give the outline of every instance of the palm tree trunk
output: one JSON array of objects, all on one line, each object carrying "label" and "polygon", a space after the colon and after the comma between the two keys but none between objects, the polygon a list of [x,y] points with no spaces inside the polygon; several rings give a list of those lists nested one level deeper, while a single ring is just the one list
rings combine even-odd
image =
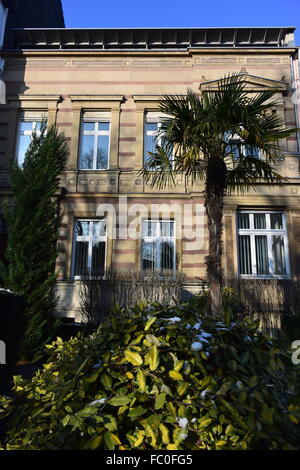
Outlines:
[{"label": "palm tree trunk", "polygon": [[207,176],[206,181],[206,189],[205,206],[208,224],[209,244],[209,254],[206,258],[207,272],[207,280],[209,285],[210,301],[209,305],[211,315],[217,315],[222,314],[222,290],[223,282],[222,259],[222,233],[223,203],[226,178],[226,166],[223,160],[217,157],[210,156],[208,160]]}]

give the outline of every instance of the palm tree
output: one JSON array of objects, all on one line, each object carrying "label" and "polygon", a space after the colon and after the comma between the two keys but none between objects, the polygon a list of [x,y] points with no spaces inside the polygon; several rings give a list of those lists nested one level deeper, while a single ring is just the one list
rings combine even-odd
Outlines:
[{"label": "palm tree", "polygon": [[[280,152],[280,140],[295,132],[295,129],[286,130],[284,120],[277,114],[272,111],[277,104],[273,97],[279,91],[272,89],[252,94],[247,90],[243,75],[235,74],[219,80],[217,90],[212,92],[203,92],[200,96],[189,90],[187,95],[167,95],[160,98],[159,111],[168,116],[163,119],[160,130],[160,145],[156,145],[155,152],[149,152],[149,156],[141,173],[152,186],[162,187],[175,184],[175,175],[184,173],[193,182],[202,180],[204,184],[205,204],[209,236],[209,253],[206,258],[207,274],[210,296],[210,310],[212,314],[220,314],[222,310],[222,287],[223,283],[222,262],[222,224],[224,196],[234,190],[243,191],[255,187],[258,182],[269,184],[281,183],[284,179],[274,170],[273,165]],[[262,157],[258,159],[258,151]]]}]

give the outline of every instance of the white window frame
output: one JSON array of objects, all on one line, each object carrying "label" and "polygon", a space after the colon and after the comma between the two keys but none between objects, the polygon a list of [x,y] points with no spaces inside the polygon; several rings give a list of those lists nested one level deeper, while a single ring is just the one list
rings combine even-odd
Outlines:
[{"label": "white window frame", "polygon": [[[107,218],[99,219],[91,219],[79,218],[74,220],[73,242],[72,271],[72,277],[76,280],[80,280],[83,276],[75,276],[75,267],[76,245],[76,241],[83,242],[88,242],[88,266],[89,272],[91,272],[92,262],[92,257],[93,241],[95,240],[93,237],[93,224],[91,224],[95,222],[97,223],[103,221],[106,225],[105,235],[97,237],[97,241],[101,242],[105,242],[104,263],[104,273],[106,272],[107,254]],[[92,222],[89,226],[89,235],[83,235],[77,236],[76,231],[78,221],[79,222]]]},{"label": "white window frame", "polygon": [[[275,210],[268,211],[258,210],[241,210],[236,212],[237,249],[238,255],[239,256],[239,235],[246,235],[250,236],[251,264],[252,270],[252,274],[241,274],[239,270],[239,276],[242,278],[276,279],[286,279],[290,278],[290,267],[289,256],[288,239],[286,217],[285,211]],[[267,236],[268,257],[269,273],[268,275],[257,274],[256,254],[255,243],[255,235],[263,235]],[[278,275],[274,274],[274,263],[272,251],[272,236],[279,235],[283,236],[284,242],[284,254],[286,273],[285,275]],[[266,218],[266,229],[254,229],[254,214],[265,214]],[[271,229],[271,221],[270,214],[282,214],[282,229]],[[238,228],[238,214],[249,214],[249,229],[244,229]],[[239,265],[239,258],[238,262]]]},{"label": "white window frame", "polygon": [[[35,132],[38,137],[42,134],[40,130],[36,130],[37,124],[41,124],[43,120],[42,116],[40,119],[27,117],[29,118],[20,118],[18,121],[17,146],[16,144],[16,157],[15,157],[18,164],[20,165],[19,160],[20,141],[21,141],[20,137],[23,136],[30,136],[30,140],[32,140],[33,133]],[[32,125],[30,130],[21,131],[21,124],[25,122],[26,123],[31,123],[31,126]]]},{"label": "white window frame", "polygon": [[[143,162],[145,165],[146,159],[146,152],[145,145],[146,141],[145,137],[148,136],[154,137],[155,140],[156,138],[155,144],[157,145],[161,145],[162,137],[160,130],[162,125],[162,121],[160,120],[164,117],[162,114],[155,117],[151,117],[151,112],[149,112],[145,114],[144,127],[144,135],[143,156]],[[146,124],[157,124],[157,128],[155,131],[151,130],[151,131],[146,129]],[[174,152],[172,152],[172,167],[174,164]]]},{"label": "white window frame", "polygon": [[[247,146],[249,147],[249,145],[245,145],[242,143],[244,142],[242,138],[237,134],[232,134],[234,135],[228,135],[227,137],[229,141],[228,142],[228,146],[232,146],[233,148],[231,152],[226,155],[232,155],[234,161],[238,160],[239,157],[236,156],[235,149],[238,145],[237,143],[232,143],[232,141],[239,141],[241,144],[241,152],[244,156],[245,155],[245,151]],[[263,159],[264,154],[262,150],[259,147],[258,149],[258,156],[253,158],[262,159]],[[231,140],[230,142],[230,138],[231,136]]]},{"label": "white window frame", "polygon": [[[96,171],[105,171],[109,169],[110,154],[111,136],[111,119],[107,117],[93,118],[85,118],[83,114],[81,121],[80,141],[79,152],[79,169],[83,171],[91,170]],[[92,168],[81,168],[81,163],[83,140],[83,136],[94,136],[93,151],[93,163]],[[106,168],[96,168],[97,164],[97,158],[98,138],[101,136],[108,136],[109,139],[108,146],[107,163]],[[83,123],[91,123],[95,125],[94,130],[87,131],[83,129]],[[103,131],[105,130],[99,130],[99,123],[109,123],[109,130]]]},{"label": "white window frame", "polygon": [[[174,219],[151,219],[145,218],[147,219],[142,219],[141,224],[141,271],[144,272],[150,271],[143,268],[143,243],[157,243],[157,255],[156,260],[157,266],[152,271],[158,272],[158,273],[162,272],[161,267],[161,259],[160,252],[161,254],[160,245],[164,242],[168,242],[173,241],[173,274],[177,273],[176,272],[176,223]],[[167,222],[173,224],[173,236],[161,236],[160,222]],[[148,223],[146,222],[156,223],[156,236],[144,236],[144,223]]]}]

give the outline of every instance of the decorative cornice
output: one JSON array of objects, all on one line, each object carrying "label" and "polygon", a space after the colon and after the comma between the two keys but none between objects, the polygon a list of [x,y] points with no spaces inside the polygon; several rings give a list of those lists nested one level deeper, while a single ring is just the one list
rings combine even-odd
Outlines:
[{"label": "decorative cornice", "polygon": [[54,101],[58,102],[61,98],[61,95],[45,95],[47,94],[40,95],[20,94],[16,95],[8,96],[8,101],[41,101],[45,102]]},{"label": "decorative cornice", "polygon": [[124,99],[124,95],[70,95],[70,100],[73,102],[83,102],[81,101],[88,102],[92,102],[99,101],[104,102],[102,101],[109,102],[107,101],[122,102]]},{"label": "decorative cornice", "polygon": [[82,49],[89,50],[164,50],[186,50],[190,48],[219,47],[223,49],[237,47],[259,48],[286,47],[294,47],[294,27],[256,27],[236,28],[128,28],[94,29],[78,29],[66,28],[62,29],[32,28],[14,29],[15,49],[45,49],[74,50]]},{"label": "decorative cornice", "polygon": [[[246,85],[246,89],[250,89],[248,90],[254,92],[262,91],[266,89],[274,89],[283,92],[287,90],[288,84],[287,82],[275,80],[263,77],[252,75],[245,72],[239,74],[242,78]],[[200,83],[200,87],[201,91],[213,92],[217,90],[221,79],[208,81]]]}]

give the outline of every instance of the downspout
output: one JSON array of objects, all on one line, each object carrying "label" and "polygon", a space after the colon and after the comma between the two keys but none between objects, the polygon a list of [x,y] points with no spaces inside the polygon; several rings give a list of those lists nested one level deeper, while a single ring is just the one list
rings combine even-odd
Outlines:
[{"label": "downspout", "polygon": [[[0,59],[0,104],[6,104],[6,86],[4,80],[1,79],[4,69],[5,61],[1,56]],[[4,40],[5,29],[7,17],[8,15],[8,9],[7,7],[4,11],[3,21],[2,26],[2,31],[0,31],[0,50],[1,50]]]},{"label": "downspout", "polygon": [[[298,55],[290,57],[291,65],[291,76],[292,80],[293,92],[292,101],[294,105],[295,116],[296,120],[297,133],[297,141],[298,151],[300,154],[300,84],[299,63]],[[298,51],[299,54],[299,48]]]}]

